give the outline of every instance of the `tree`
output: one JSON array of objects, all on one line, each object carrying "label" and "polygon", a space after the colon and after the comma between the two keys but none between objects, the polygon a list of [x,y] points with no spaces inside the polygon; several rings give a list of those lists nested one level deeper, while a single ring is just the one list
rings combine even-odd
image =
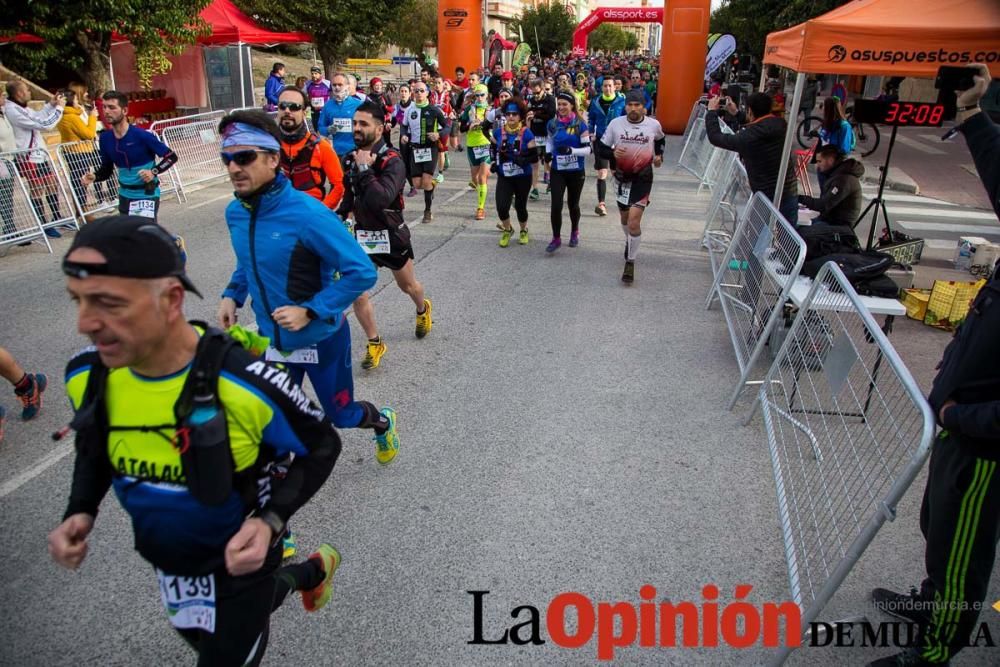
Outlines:
[{"label": "tree", "polygon": [[[341,61],[350,53],[369,53],[377,51],[384,44],[387,33],[388,21],[399,13],[409,0],[236,0],[239,7],[264,26],[277,30],[296,30],[311,34],[318,54],[323,63],[327,76],[332,75]],[[436,5],[432,0],[424,0],[425,4]]]},{"label": "tree", "polygon": [[714,33],[732,33],[736,38],[741,52],[748,52],[762,58],[767,35],[771,32],[789,27],[825,13],[851,0],[723,0],[723,4],[711,15],[710,31]]},{"label": "tree", "polygon": [[595,29],[588,35],[587,44],[588,48],[602,51],[606,53],[625,50],[628,33],[617,25],[610,23],[603,23]]},{"label": "tree", "polygon": [[623,50],[626,51],[637,51],[640,47],[640,43],[638,37],[632,32],[625,31],[625,44]]},{"label": "tree", "polygon": [[10,53],[5,53],[7,63],[30,76],[44,76],[47,64],[56,62],[75,71],[91,90],[103,90],[109,87],[108,67],[112,34],[131,42],[136,50],[136,64],[141,84],[148,87],[154,75],[168,71],[171,65],[166,55],[180,53],[199,36],[208,32],[209,27],[198,15],[211,0],[92,0],[84,4],[68,2],[38,2],[31,0],[11,2],[0,21],[0,34],[24,32],[36,35],[45,41],[42,46],[15,46]]},{"label": "tree", "polygon": [[407,0],[388,25],[387,36],[388,41],[398,46],[403,52],[415,55],[422,55],[425,43],[437,44],[437,2],[422,0]]},{"label": "tree", "polygon": [[527,7],[523,9],[520,17],[511,22],[511,28],[512,34],[523,34],[526,41],[533,43],[537,31],[537,38],[542,57],[549,56],[557,52],[568,52],[571,46],[572,36],[576,27],[576,21],[559,2],[541,4],[536,8]]}]

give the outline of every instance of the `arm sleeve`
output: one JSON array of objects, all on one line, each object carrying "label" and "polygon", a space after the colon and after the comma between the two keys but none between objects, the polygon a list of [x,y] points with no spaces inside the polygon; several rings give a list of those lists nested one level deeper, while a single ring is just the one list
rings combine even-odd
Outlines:
[{"label": "arm sleeve", "polygon": [[63,115],[63,110],[47,103],[38,111],[21,107],[15,104],[8,104],[5,108],[13,112],[10,116],[9,120],[12,124],[24,129],[44,131],[56,127]]},{"label": "arm sleeve", "polygon": [[245,271],[240,265],[237,259],[237,264],[231,276],[229,283],[222,293],[222,297],[228,297],[233,299],[238,307],[242,307],[248,295],[248,283]]},{"label": "arm sleeve", "polygon": [[78,452],[75,460],[71,485],[70,497],[63,518],[64,520],[73,514],[84,513],[96,517],[98,513],[99,506],[111,485],[111,472],[110,465],[106,460],[84,455]]},{"label": "arm sleeve", "polygon": [[313,310],[321,320],[334,320],[341,316],[360,294],[369,289],[375,284],[377,276],[375,266],[348,231],[338,216],[328,209],[324,208],[316,215],[311,215],[312,211],[303,211],[309,218],[308,224],[303,226],[303,244],[323,260],[324,264],[340,273],[340,279],[331,282],[312,297],[297,305]]},{"label": "arm sleeve", "polygon": [[88,118],[88,123],[85,125],[78,115],[64,116],[64,120],[71,126],[71,132],[82,141],[87,140],[93,140],[96,135],[96,114],[90,114]]},{"label": "arm sleeve", "polygon": [[317,121],[317,127],[314,128],[317,133],[324,137],[330,138],[329,128],[332,121],[331,115],[328,111],[329,103],[326,104],[321,111]]},{"label": "arm sleeve", "polygon": [[1000,128],[989,117],[985,112],[981,112],[969,118],[959,128],[963,133],[981,181],[987,192],[995,212],[1000,218],[1000,162],[996,159],[1000,151]]},{"label": "arm sleeve", "polygon": [[981,403],[957,404],[945,410],[943,424],[946,428],[975,438],[994,439],[1000,438],[1000,401],[990,401]]},{"label": "arm sleeve", "polygon": [[336,209],[343,197],[345,190],[343,169],[334,148],[327,142],[320,140],[318,147],[320,155],[321,165],[331,186],[330,192],[324,198],[323,203],[332,210]]},{"label": "arm sleeve", "polygon": [[104,181],[112,176],[114,169],[114,164],[112,159],[102,150],[100,151],[101,159],[99,167],[95,171],[95,181]]},{"label": "arm sleeve", "polygon": [[596,99],[591,102],[589,109],[588,116],[588,130],[590,134],[594,134],[596,131],[596,115],[595,106],[600,106]]},{"label": "arm sleeve", "polygon": [[723,134],[720,128],[720,120],[716,111],[708,111],[705,117],[705,126],[708,139],[711,144],[718,147],[738,152],[745,146],[745,138],[740,135],[743,133],[733,134]]}]

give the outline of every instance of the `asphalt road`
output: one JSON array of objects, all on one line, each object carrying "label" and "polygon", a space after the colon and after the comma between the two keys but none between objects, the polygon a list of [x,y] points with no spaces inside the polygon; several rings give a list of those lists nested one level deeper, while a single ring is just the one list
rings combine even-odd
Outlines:
[{"label": "asphalt road", "polygon": [[[399,665],[589,664],[597,661],[595,640],[576,650],[554,646],[545,627],[545,610],[556,594],[573,590],[596,600],[638,603],[643,584],[656,586],[656,599],[702,603],[702,586],[716,584],[723,602],[732,600],[736,584],[752,584],[751,604],[785,600],[789,594],[770,463],[760,420],[742,426],[745,399],[732,414],[724,408],[738,373],[720,312],[703,310],[711,273],[698,241],[709,196],[696,194],[692,179],[668,166],[661,169],[646,220],[634,287],[621,285],[622,237],[616,219],[595,217],[592,175],[585,189],[582,246],[546,256],[548,197],[531,205],[531,245],[498,249],[493,214],[476,223],[461,156],[437,195],[435,223],[414,226],[417,273],[434,302],[435,329],[424,341],[414,339],[412,304],[382,274],[374,301],[389,351],[378,370],[355,375],[357,396],[397,408],[402,444],[397,462],[383,470],[374,462],[372,442],[359,431],[344,431],[345,449],[329,482],[293,520],[302,554],[328,540],[344,553],[330,607],[310,616],[292,598],[274,616],[266,665]],[[45,553],[46,534],[62,517],[71,473],[70,443],[54,443],[48,435],[70,419],[59,376],[67,359],[83,345],[58,266],[69,240],[62,239],[51,257],[38,249],[16,249],[0,262],[1,340],[29,369],[47,372],[52,380],[42,416],[30,424],[12,420],[0,454],[0,514],[6,540],[0,542],[0,665],[192,665],[193,654],[166,624],[152,570],[132,550],[129,525],[113,497],[105,500],[84,566],[74,574],[57,569]],[[904,589],[922,579],[922,541],[916,524],[923,474],[900,505],[898,520],[886,526],[822,616],[831,620],[866,612],[866,592],[876,584]],[[209,299],[188,301],[188,316],[210,320],[234,262],[222,217],[229,190],[222,184],[193,193],[187,205],[164,204],[161,223],[188,239],[190,275]],[[615,653],[622,664],[758,665],[771,655],[762,648],[651,649],[635,646]],[[901,321],[891,338],[920,384],[926,388],[949,336],[911,321]],[[529,617],[521,604],[539,608],[542,645],[472,645],[474,606],[470,590],[489,591],[483,602],[483,638],[498,639],[506,628]],[[831,648],[798,650],[790,665],[863,664],[891,649]],[[954,665],[997,664],[998,649],[978,648],[961,654]],[[982,616],[1000,642],[1000,614],[986,609]],[[355,363],[361,361],[363,334],[353,325]],[[988,603],[1000,598],[1000,578],[994,576]],[[416,220],[420,206],[416,197],[406,217]],[[867,609],[875,621],[889,619]]]}]

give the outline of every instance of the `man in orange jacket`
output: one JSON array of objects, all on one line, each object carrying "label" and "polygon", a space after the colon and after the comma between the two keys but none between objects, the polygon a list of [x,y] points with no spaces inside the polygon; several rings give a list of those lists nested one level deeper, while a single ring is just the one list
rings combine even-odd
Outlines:
[{"label": "man in orange jacket", "polygon": [[282,135],[280,159],[280,168],[295,188],[320,200],[333,211],[338,206],[344,193],[344,176],[340,160],[331,144],[306,127],[305,116],[309,106],[304,92],[293,86],[287,86],[280,93],[278,103],[278,124]]}]

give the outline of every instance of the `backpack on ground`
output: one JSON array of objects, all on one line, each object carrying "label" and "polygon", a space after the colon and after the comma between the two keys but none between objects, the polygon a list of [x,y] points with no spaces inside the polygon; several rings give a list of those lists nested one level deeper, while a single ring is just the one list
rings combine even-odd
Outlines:
[{"label": "backpack on ground", "polygon": [[888,254],[876,251],[859,251],[851,253],[836,253],[822,256],[806,261],[802,266],[801,274],[811,278],[815,278],[823,266],[828,262],[832,261],[838,265],[850,283],[856,287],[859,282],[871,280],[883,276],[894,263],[894,257]]},{"label": "backpack on ground", "polygon": [[796,231],[805,242],[806,246],[805,262],[824,256],[835,254],[844,254],[861,251],[861,245],[854,231],[850,226],[843,225],[814,224],[796,227]]}]

